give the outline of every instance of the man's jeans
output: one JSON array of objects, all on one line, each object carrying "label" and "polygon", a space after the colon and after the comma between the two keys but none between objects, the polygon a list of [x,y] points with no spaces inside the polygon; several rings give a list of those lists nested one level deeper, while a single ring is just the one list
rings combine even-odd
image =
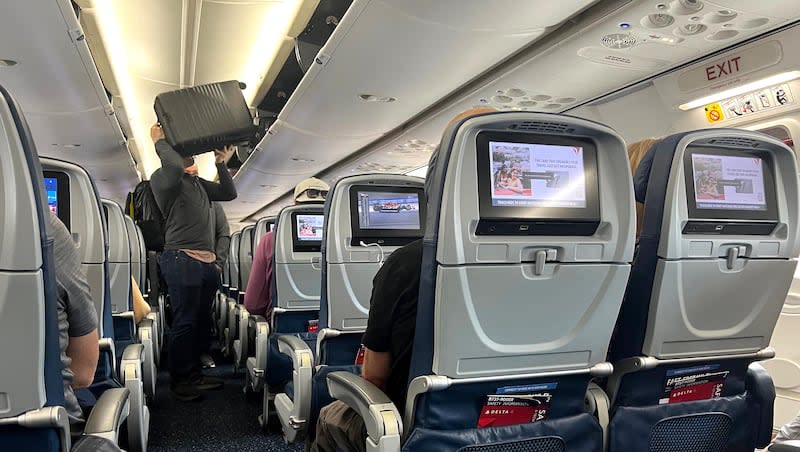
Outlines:
[{"label": "man's jeans", "polygon": [[168,287],[172,313],[172,324],[169,335],[168,353],[169,357],[168,367],[173,383],[183,382],[201,375],[200,355],[207,347],[210,309],[217,286],[218,273],[213,263],[205,263],[192,258],[183,252],[175,250],[166,250],[161,254],[159,262]]}]

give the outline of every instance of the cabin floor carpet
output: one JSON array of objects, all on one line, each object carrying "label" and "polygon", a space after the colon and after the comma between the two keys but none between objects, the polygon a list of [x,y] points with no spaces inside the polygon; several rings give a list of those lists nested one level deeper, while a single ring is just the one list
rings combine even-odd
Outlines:
[{"label": "cabin floor carpet", "polygon": [[[205,371],[208,375],[226,379],[223,390],[205,391],[203,400],[190,402],[180,402],[171,396],[169,390],[169,378],[167,370],[160,370],[155,400],[150,402],[151,418],[148,448],[149,452],[187,451],[304,451],[304,445],[285,445],[278,426],[271,426],[269,433],[261,431],[257,419],[260,407],[260,397],[249,401],[242,391],[244,380],[243,369],[234,377],[232,365],[224,361],[216,350],[214,356],[217,361],[217,367]],[[164,353],[162,367],[166,367],[166,357]]]}]

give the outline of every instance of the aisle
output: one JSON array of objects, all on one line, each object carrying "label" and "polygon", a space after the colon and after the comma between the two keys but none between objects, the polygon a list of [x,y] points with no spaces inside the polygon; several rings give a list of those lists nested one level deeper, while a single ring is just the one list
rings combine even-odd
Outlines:
[{"label": "aisle", "polygon": [[220,364],[216,368],[207,370],[208,374],[225,379],[225,387],[221,390],[205,392],[205,398],[200,401],[186,403],[177,401],[170,396],[168,386],[168,373],[164,370],[160,371],[155,403],[151,404],[151,425],[149,447],[150,452],[173,451],[303,451],[303,445],[287,446],[279,433],[273,430],[268,435],[260,430],[257,419],[260,401],[255,400],[247,401],[242,391],[243,375],[232,376],[232,364]]}]

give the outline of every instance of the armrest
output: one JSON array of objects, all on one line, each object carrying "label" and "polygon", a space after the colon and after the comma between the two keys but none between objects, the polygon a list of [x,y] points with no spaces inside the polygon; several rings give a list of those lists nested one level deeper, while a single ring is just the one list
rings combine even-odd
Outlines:
[{"label": "armrest", "polygon": [[144,351],[144,346],[141,344],[130,344],[123,349],[122,359],[123,361],[140,360],[142,359]]},{"label": "armrest", "polygon": [[70,452],[124,452],[113,441],[93,435],[83,435],[74,445],[70,450]]},{"label": "armrest", "polygon": [[774,444],[768,448],[769,452],[800,452],[800,440],[792,440]]},{"label": "armrest", "polygon": [[292,358],[295,369],[299,367],[310,367],[313,354],[312,354],[311,350],[305,342],[296,336],[287,334],[288,335],[281,335],[277,338],[279,350],[282,353],[288,355]]},{"label": "armrest", "polygon": [[760,364],[754,363],[748,367],[745,383],[748,395],[756,405],[756,411],[753,415],[753,423],[755,430],[756,447],[761,448],[766,447],[771,441],[774,410],[774,403],[776,396],[775,388],[772,379],[764,368]]},{"label": "armrest", "polygon": [[333,372],[327,375],[328,388],[332,397],[343,402],[353,409],[363,418],[369,438],[367,440],[378,446],[383,443],[390,447],[395,443],[400,450],[400,439],[403,429],[402,420],[397,409],[387,395],[371,383],[349,372]]},{"label": "armrest", "polygon": [[116,377],[118,374],[116,366],[117,366],[116,354],[115,345],[112,339],[108,338],[101,338],[98,343],[100,352],[102,354],[110,355],[108,358],[112,368],[112,374]]},{"label": "armrest", "polygon": [[255,358],[256,364],[255,368],[262,370],[266,369],[269,342],[270,328],[269,324],[263,316],[251,316],[248,321],[255,322],[254,326],[256,335],[255,340]]},{"label": "armrest", "polygon": [[[294,390],[293,399],[289,399],[287,394],[277,394],[275,398],[275,406],[282,424],[286,427],[284,432],[288,441],[294,441],[305,434],[311,410],[313,363],[313,354],[307,343],[294,335],[280,335],[277,339],[279,351],[291,357],[293,366],[292,379]],[[292,429],[287,432],[287,428]]]},{"label": "armrest", "polygon": [[136,332],[136,328],[137,326],[135,320],[135,315],[133,311],[122,311],[124,312],[113,313],[112,316],[114,318],[128,320],[131,326],[131,331],[135,338]]},{"label": "armrest", "polygon": [[84,434],[102,437],[117,443],[120,429],[122,425],[127,418],[129,413],[129,391],[124,388],[113,388],[105,391],[97,401],[90,414],[85,425]]}]

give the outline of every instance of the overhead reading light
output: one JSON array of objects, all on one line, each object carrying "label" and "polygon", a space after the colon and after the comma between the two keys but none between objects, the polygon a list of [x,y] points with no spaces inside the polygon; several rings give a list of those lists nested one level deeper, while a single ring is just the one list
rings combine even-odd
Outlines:
[{"label": "overhead reading light", "polygon": [[17,65],[18,63],[17,61],[9,59],[0,59],[0,67],[12,67]]},{"label": "overhead reading light", "polygon": [[359,94],[359,98],[366,102],[380,102],[387,103],[396,101],[397,99],[393,97],[385,96],[379,96],[368,94]]},{"label": "overhead reading light", "polygon": [[707,105],[721,100],[764,88],[783,83],[800,78],[800,71],[791,71],[781,73],[762,79],[716,93],[679,105],[678,108],[684,111]]}]

